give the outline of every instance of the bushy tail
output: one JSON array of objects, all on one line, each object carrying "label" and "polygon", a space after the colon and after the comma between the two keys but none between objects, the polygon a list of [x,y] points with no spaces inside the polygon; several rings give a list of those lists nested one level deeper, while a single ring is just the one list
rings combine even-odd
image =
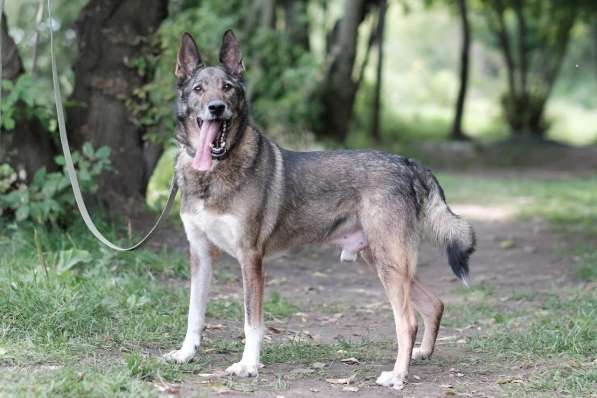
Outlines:
[{"label": "bushy tail", "polygon": [[426,174],[427,185],[429,188],[429,196],[424,208],[425,220],[425,228],[428,235],[439,245],[446,248],[449,264],[455,275],[462,280],[464,284],[468,286],[469,267],[468,262],[470,255],[475,251],[475,235],[472,226],[465,220],[454,214],[446,203],[443,190],[436,178],[429,171]]}]

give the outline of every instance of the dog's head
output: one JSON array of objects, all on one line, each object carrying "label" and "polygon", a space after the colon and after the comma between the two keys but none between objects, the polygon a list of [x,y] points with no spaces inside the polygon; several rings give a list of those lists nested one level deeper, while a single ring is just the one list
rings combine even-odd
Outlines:
[{"label": "dog's head", "polygon": [[212,170],[212,159],[223,159],[239,138],[243,122],[246,118],[247,108],[243,80],[244,67],[239,44],[233,32],[229,30],[224,34],[220,54],[220,65],[206,66],[202,60],[195,42],[189,33],[183,33],[178,52],[175,73],[178,81],[177,118],[180,124],[179,131],[179,141],[184,145],[186,150],[193,158],[192,167],[199,171]]}]

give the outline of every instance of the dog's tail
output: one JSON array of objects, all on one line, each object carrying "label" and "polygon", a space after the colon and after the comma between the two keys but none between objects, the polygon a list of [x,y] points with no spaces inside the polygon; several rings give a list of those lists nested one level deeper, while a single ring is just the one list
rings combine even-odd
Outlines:
[{"label": "dog's tail", "polygon": [[469,223],[452,212],[446,202],[443,190],[436,178],[430,171],[426,171],[425,176],[426,184],[429,188],[429,194],[426,202],[424,206],[424,224],[426,232],[437,244],[445,248],[447,252],[449,264],[455,275],[462,280],[465,285],[468,286],[469,267],[468,262],[470,255],[475,251],[475,234],[473,228]]}]

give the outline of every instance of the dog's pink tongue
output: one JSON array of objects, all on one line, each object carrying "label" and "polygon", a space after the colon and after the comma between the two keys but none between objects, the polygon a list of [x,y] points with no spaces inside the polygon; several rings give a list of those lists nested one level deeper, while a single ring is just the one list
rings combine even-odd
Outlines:
[{"label": "dog's pink tongue", "polygon": [[210,145],[215,138],[220,128],[220,121],[212,121],[204,120],[200,130],[200,141],[194,158],[192,162],[192,166],[195,170],[202,171],[206,171],[210,169],[212,164],[212,158]]}]

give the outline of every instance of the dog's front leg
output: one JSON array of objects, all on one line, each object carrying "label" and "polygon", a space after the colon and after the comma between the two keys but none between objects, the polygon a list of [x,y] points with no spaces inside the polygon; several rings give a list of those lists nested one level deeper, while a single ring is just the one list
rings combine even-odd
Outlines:
[{"label": "dog's front leg", "polygon": [[264,332],[262,307],[264,284],[264,276],[262,266],[262,255],[257,253],[252,253],[247,255],[240,261],[242,270],[244,293],[245,323],[244,322],[245,345],[241,361],[234,364],[227,368],[226,373],[244,377],[257,376],[259,364],[261,344]]},{"label": "dog's front leg", "polygon": [[188,362],[193,358],[199,347],[201,339],[201,334],[204,324],[205,314],[208,298],[209,287],[212,275],[212,258],[209,243],[205,237],[196,236],[189,236],[190,248],[190,263],[191,273],[190,296],[187,330],[181,349],[170,352],[164,356],[167,361],[179,363],[184,363]]}]

